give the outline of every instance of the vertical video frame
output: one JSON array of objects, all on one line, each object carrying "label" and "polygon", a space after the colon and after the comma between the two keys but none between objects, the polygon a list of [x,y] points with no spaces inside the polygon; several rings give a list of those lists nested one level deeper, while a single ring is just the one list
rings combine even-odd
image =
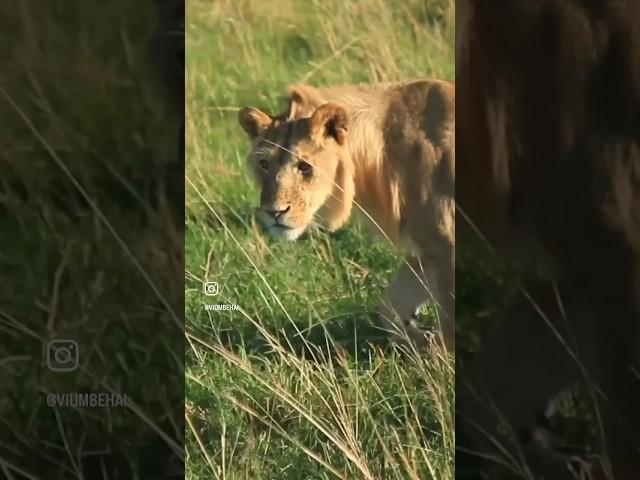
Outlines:
[{"label": "vertical video frame", "polygon": [[188,345],[186,353],[186,468],[188,478],[313,479],[317,478],[418,479],[454,479],[454,417],[454,179],[455,175],[454,0],[259,1],[189,0],[186,11],[185,316]]}]

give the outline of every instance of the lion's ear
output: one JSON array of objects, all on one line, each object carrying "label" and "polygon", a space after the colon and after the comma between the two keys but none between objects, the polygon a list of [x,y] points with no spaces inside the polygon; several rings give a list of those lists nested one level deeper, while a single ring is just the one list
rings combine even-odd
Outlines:
[{"label": "lion's ear", "polygon": [[344,145],[347,137],[348,119],[346,111],[341,106],[331,103],[327,103],[316,110],[310,118],[310,135],[318,141],[321,141],[327,138],[332,138],[340,145]]},{"label": "lion's ear", "polygon": [[292,85],[287,89],[288,97],[288,109],[286,115],[288,120],[294,120],[308,117],[313,113],[314,109],[312,98],[315,98],[317,95],[314,88],[306,85]]},{"label": "lion's ear", "polygon": [[274,120],[271,116],[258,109],[251,107],[244,107],[239,111],[238,120],[243,129],[252,140],[263,135],[269,126],[271,126]]}]

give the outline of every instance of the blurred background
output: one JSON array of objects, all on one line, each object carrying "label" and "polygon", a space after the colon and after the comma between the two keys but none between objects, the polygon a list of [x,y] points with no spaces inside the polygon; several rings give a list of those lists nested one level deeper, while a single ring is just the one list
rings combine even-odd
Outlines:
[{"label": "blurred background", "polygon": [[[167,74],[175,60],[163,39],[167,30],[176,28],[174,14],[182,12],[183,2],[130,2],[122,0],[95,4],[82,1],[46,2],[22,0],[0,4],[0,26],[5,40],[0,45],[0,359],[0,478],[15,479],[127,478],[170,478],[172,473],[182,475],[184,338],[182,327],[183,294],[182,209],[179,127],[182,116],[182,94],[167,95],[172,88]],[[47,406],[48,393],[125,393],[131,405],[100,408]],[[79,348],[75,371],[53,372],[48,368],[47,343],[58,339],[75,341]],[[180,31],[171,45],[183,45]],[[164,53],[158,53],[158,43],[165,43]]]}]

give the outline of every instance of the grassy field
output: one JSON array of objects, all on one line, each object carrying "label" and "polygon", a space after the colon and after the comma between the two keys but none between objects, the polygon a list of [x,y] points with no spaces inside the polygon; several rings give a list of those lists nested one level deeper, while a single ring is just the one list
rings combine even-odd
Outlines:
[{"label": "grassy field", "polygon": [[[434,348],[433,356],[402,354],[390,344],[374,313],[385,284],[402,262],[401,253],[352,222],[348,227],[332,235],[314,231],[292,244],[269,239],[254,221],[253,212],[258,203],[258,190],[250,178],[245,159],[250,145],[235,119],[240,106],[255,105],[274,113],[282,109],[286,85],[301,81],[316,85],[397,80],[426,75],[453,80],[453,3],[446,0],[410,0],[403,2],[364,0],[350,2],[289,0],[271,1],[193,0],[187,3],[186,54],[186,325],[189,343],[186,359],[187,478],[194,479],[450,479],[454,478],[453,361]],[[209,312],[203,306],[210,303],[237,304],[239,311]],[[205,297],[202,284],[214,280],[221,286],[218,297]]]}]

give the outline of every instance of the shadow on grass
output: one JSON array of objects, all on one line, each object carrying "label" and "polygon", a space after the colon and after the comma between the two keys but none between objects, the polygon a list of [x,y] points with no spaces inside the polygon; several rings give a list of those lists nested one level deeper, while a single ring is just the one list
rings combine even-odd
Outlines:
[{"label": "shadow on grass", "polygon": [[[269,332],[285,349],[302,359],[323,363],[338,358],[338,354],[346,355],[352,358],[368,359],[381,350],[386,351],[394,347],[393,334],[383,324],[375,310],[366,310],[359,307],[359,311],[354,311],[353,301],[345,300],[337,303],[336,312],[346,312],[309,327],[301,321],[293,324],[285,314],[269,319],[271,323],[285,326]],[[260,356],[266,358],[277,355],[271,343],[260,332],[257,327],[251,325],[243,329],[224,329],[219,332],[219,340],[222,345],[233,352]]]},{"label": "shadow on grass", "polygon": [[[384,330],[375,311],[366,311],[359,307],[359,311],[354,311],[352,300],[337,301],[336,311],[344,313],[309,327],[307,323],[302,321],[294,323],[283,313],[276,318],[271,318],[269,323],[285,326],[275,331],[268,332],[276,338],[279,344],[300,358],[322,362],[335,359],[339,351],[350,356],[366,358],[380,348],[388,348],[391,344],[390,332]],[[220,342],[228,349],[235,352],[242,351],[267,358],[277,354],[268,340],[258,330],[254,325],[243,329],[225,329],[220,332]]]}]

